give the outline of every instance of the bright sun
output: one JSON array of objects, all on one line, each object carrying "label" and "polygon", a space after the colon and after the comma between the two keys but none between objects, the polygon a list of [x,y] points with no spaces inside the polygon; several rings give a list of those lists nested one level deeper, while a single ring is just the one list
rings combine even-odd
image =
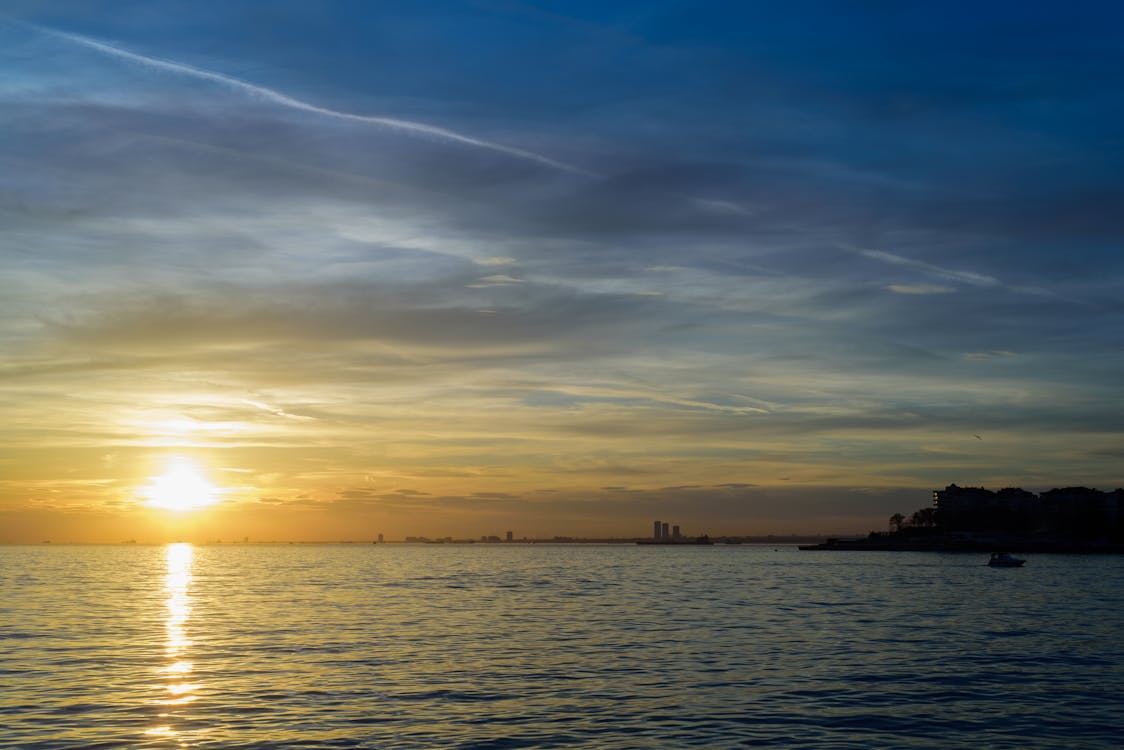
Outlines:
[{"label": "bright sun", "polygon": [[177,457],[170,460],[162,474],[150,478],[149,484],[141,488],[141,493],[149,507],[178,511],[196,510],[213,504],[218,501],[216,488],[205,478],[194,462],[182,457]]}]

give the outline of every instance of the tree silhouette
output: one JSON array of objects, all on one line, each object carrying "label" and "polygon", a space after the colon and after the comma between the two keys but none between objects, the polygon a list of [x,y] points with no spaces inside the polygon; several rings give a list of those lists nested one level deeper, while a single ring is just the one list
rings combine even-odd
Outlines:
[{"label": "tree silhouette", "polygon": [[909,520],[909,525],[916,527],[929,528],[936,526],[936,513],[935,509],[931,507],[927,507],[918,510],[913,513]]}]

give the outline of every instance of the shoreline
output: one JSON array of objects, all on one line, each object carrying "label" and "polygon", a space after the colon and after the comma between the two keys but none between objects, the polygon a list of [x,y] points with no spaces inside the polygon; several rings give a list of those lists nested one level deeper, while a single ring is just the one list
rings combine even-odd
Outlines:
[{"label": "shoreline", "polygon": [[1023,553],[1088,554],[1124,554],[1124,544],[1078,540],[1048,539],[1038,539],[1006,535],[979,536],[970,538],[945,536],[925,538],[895,538],[883,535],[863,538],[830,538],[821,543],[798,545],[801,551],[879,551],[988,553],[998,550]]}]

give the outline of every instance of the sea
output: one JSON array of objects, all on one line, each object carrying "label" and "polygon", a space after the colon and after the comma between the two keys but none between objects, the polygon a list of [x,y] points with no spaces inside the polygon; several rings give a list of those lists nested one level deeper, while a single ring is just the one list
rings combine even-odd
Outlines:
[{"label": "sea", "polygon": [[745,748],[1120,748],[1124,742],[1124,556],[1030,555],[1023,569],[990,569],[979,554],[891,552],[816,552],[771,545],[657,546],[514,543],[463,545],[351,544],[252,544],[139,546],[0,546],[0,748]]}]

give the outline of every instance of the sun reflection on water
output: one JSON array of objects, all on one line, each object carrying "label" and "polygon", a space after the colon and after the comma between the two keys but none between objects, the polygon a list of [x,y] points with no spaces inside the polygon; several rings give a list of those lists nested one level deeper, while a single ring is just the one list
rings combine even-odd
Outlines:
[{"label": "sun reflection on water", "polygon": [[[168,613],[166,623],[167,636],[165,644],[166,655],[171,659],[176,659],[181,673],[184,669],[178,658],[191,644],[186,634],[185,625],[191,614],[191,601],[188,591],[191,580],[191,570],[193,555],[192,545],[185,543],[175,543],[167,546],[167,574],[165,580],[165,590],[168,594],[167,605]],[[189,663],[186,671],[190,671]]]},{"label": "sun reflection on water", "polygon": [[[186,627],[192,613],[190,590],[192,579],[193,546],[187,543],[174,543],[166,547],[166,572],[164,589],[167,594],[164,649],[168,662],[159,671],[164,680],[164,693],[155,703],[161,706],[178,706],[193,702],[197,697],[195,693],[199,686],[189,680],[194,667],[189,659],[185,658],[192,643],[188,636]],[[147,730],[146,735],[173,736],[178,734],[168,723]],[[161,721],[166,722],[171,718],[171,714],[162,711],[159,715]]]}]

